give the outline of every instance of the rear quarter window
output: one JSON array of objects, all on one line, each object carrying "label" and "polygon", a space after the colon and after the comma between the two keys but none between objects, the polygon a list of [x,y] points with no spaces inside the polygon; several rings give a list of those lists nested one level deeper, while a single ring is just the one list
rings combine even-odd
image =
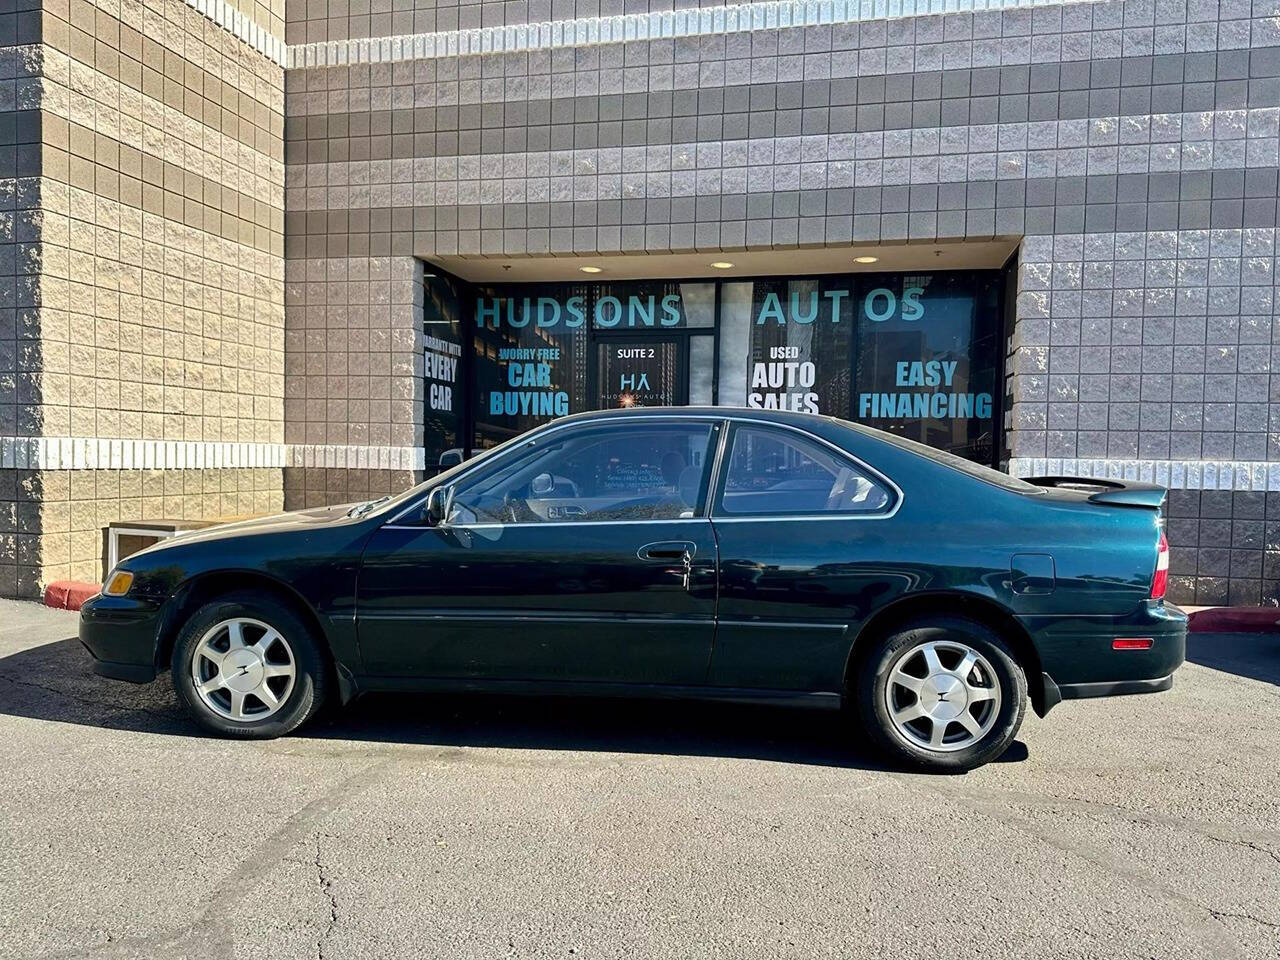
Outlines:
[{"label": "rear quarter window", "polygon": [[830,515],[876,515],[888,512],[896,502],[895,493],[878,479],[860,468],[850,459],[800,433],[752,426],[737,426],[733,433],[718,509],[720,514],[742,516]]}]

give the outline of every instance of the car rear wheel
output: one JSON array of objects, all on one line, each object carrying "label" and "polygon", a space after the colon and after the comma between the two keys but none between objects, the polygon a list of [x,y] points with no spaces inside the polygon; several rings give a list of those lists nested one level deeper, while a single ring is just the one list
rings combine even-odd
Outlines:
[{"label": "car rear wheel", "polygon": [[175,643],[172,665],[173,684],[183,705],[203,727],[220,735],[241,738],[272,738],[287,734],[309,720],[322,707],[328,692],[328,665],[312,632],[289,607],[268,594],[246,590],[218,598],[202,606],[183,627]]},{"label": "car rear wheel", "polygon": [[892,758],[912,767],[940,772],[963,772],[1002,756],[1015,737],[1026,711],[1027,687],[1025,676],[1008,646],[994,631],[982,624],[959,617],[937,616],[913,621],[876,642],[868,652],[855,681],[858,710],[867,735]]}]

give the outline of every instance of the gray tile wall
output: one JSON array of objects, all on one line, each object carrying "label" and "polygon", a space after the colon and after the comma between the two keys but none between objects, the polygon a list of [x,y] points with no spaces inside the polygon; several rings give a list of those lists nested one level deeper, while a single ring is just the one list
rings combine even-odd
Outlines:
[{"label": "gray tile wall", "polygon": [[1167,513],[1168,536],[1178,547],[1171,552],[1170,593],[1188,602],[1206,605],[1238,605],[1275,604],[1280,596],[1280,494],[1269,492],[1175,490],[1171,492]]},{"label": "gray tile wall", "polygon": [[[1051,458],[1085,458],[1144,465],[1230,460],[1263,469],[1280,457],[1280,375],[1273,382],[1275,261],[1280,125],[1280,23],[1271,2],[1095,2],[507,54],[294,70],[286,75],[286,259],[316,271],[370,258],[426,258],[440,254],[520,256],[793,248],[800,246],[1022,238],[1010,363],[1007,438],[1015,469]],[[1174,524],[1175,594],[1183,600],[1254,596],[1275,602],[1279,580],[1262,561],[1280,538],[1267,524],[1265,489],[1219,495],[1198,472],[1181,471]],[[288,27],[333,36],[335,4],[319,3]],[[483,4],[467,16],[548,18],[521,5]],[[345,30],[409,30],[369,19]],[[331,313],[344,303],[339,287],[324,293]],[[328,432],[308,413],[307,436]],[[589,14],[566,6],[556,17]]]},{"label": "gray tile wall", "polygon": [[[967,14],[482,57],[439,59],[290,72],[287,131],[290,237],[384,234],[404,252],[525,254],[971,237],[1007,234],[1275,225],[1276,106],[1280,101],[1280,50],[1258,45],[1273,39],[1274,25],[1263,18],[1179,27],[1180,40],[1161,28],[1116,28],[1143,15],[1143,4],[1087,3],[989,14]],[[1031,65],[1032,56],[1077,59]]]}]

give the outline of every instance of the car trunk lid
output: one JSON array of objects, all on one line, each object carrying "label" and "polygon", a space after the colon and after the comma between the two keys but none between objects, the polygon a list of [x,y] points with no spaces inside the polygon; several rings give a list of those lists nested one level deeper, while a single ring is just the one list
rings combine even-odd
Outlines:
[{"label": "car trunk lid", "polygon": [[1167,591],[1169,570],[1169,544],[1164,531],[1164,522],[1161,511],[1167,496],[1167,488],[1146,482],[1057,476],[1031,477],[1027,482],[1050,492],[1109,507],[1136,508],[1154,511],[1156,515],[1154,522],[1156,537],[1151,545],[1153,566],[1148,597],[1152,600],[1163,600]]}]

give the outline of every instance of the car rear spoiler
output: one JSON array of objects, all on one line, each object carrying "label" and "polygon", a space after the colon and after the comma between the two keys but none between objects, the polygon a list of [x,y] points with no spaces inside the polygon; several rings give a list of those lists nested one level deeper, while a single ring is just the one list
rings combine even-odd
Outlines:
[{"label": "car rear spoiler", "polygon": [[1025,478],[1027,483],[1046,488],[1073,490],[1090,494],[1088,498],[1090,502],[1108,505],[1141,507],[1159,510],[1167,496],[1167,488],[1154,484],[1136,481],[1122,481],[1109,479],[1056,476]]}]

